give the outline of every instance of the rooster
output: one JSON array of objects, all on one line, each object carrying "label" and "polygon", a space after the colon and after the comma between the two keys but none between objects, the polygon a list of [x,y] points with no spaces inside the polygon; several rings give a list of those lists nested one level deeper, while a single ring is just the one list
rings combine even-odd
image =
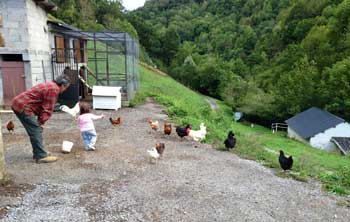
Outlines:
[{"label": "rooster", "polygon": [[225,146],[227,149],[228,150],[234,148],[236,143],[236,138],[234,137],[234,133],[231,131],[229,131],[228,135],[224,142]]},{"label": "rooster", "polygon": [[7,129],[9,132],[10,133],[14,133],[14,128],[15,126],[12,120],[10,120],[9,122],[8,120],[7,126],[6,124]]},{"label": "rooster", "polygon": [[180,138],[181,136],[181,139],[186,136],[188,136],[191,129],[191,125],[189,124],[187,124],[185,128],[181,127],[177,127],[176,130],[177,133]]},{"label": "rooster", "polygon": [[160,156],[161,160],[163,158],[163,154],[165,149],[165,144],[163,143],[156,143],[155,147],[157,151]]},{"label": "rooster", "polygon": [[160,127],[159,124],[158,120],[156,121],[152,121],[150,118],[148,121],[150,125],[153,130],[158,131]]},{"label": "rooster", "polygon": [[121,117],[115,118],[114,120],[111,116],[109,119],[109,120],[113,126],[117,126],[117,125],[121,124]]},{"label": "rooster", "polygon": [[201,123],[200,126],[200,130],[192,130],[190,129],[189,135],[193,140],[199,142],[197,141],[201,141],[205,138],[206,134],[206,126],[205,128],[204,123]]},{"label": "rooster", "polygon": [[[155,147],[151,147],[153,148],[151,150],[147,150],[148,153],[150,158],[150,163],[155,163],[158,158],[160,157],[160,155]],[[153,162],[154,160],[155,162]]]},{"label": "rooster", "polygon": [[165,123],[164,124],[164,134],[169,135],[170,135],[172,131],[172,127],[171,124]]},{"label": "rooster", "polygon": [[69,114],[74,118],[77,116],[80,111],[80,104],[78,101],[74,107],[70,109],[68,106],[64,105],[60,106],[60,110]]},{"label": "rooster", "polygon": [[292,156],[289,156],[288,158],[285,156],[283,151],[281,149],[280,151],[279,162],[281,167],[284,171],[287,170],[291,169],[293,164],[293,160]]}]

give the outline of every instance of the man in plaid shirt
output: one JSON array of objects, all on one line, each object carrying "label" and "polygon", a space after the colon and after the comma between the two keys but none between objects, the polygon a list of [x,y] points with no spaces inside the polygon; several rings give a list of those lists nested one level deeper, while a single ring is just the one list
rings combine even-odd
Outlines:
[{"label": "man in plaid shirt", "polygon": [[[49,156],[44,149],[43,141],[42,137],[43,127],[46,121],[50,118],[54,108],[54,106],[60,93],[64,92],[69,86],[70,82],[69,78],[65,75],[61,75],[56,78],[53,82],[39,84],[15,97],[12,101],[12,109],[25,128],[30,138],[33,150],[33,159],[35,159],[37,163],[47,163],[56,161],[58,157]],[[37,115],[37,118],[33,117]]]}]

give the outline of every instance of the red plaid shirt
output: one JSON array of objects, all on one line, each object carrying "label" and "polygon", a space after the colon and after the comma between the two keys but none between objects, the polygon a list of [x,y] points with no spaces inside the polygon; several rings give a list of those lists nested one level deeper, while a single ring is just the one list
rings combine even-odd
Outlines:
[{"label": "red plaid shirt", "polygon": [[45,83],[39,84],[28,90],[16,96],[12,101],[12,109],[15,111],[20,113],[24,111],[28,115],[32,115],[33,113],[38,117],[38,121],[41,126],[50,118],[54,108],[56,102],[60,92],[60,87],[54,82]]}]

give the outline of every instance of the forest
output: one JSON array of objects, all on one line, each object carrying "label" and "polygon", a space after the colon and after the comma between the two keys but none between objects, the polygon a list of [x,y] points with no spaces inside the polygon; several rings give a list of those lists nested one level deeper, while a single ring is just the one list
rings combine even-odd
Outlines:
[{"label": "forest", "polygon": [[54,16],[82,29],[126,31],[138,38],[143,48],[141,59],[167,72],[176,80],[197,91],[224,101],[232,107],[232,111],[243,111],[250,120],[266,125],[284,120],[308,108],[316,106],[348,120],[350,112],[350,0],[147,0],[144,7],[131,12],[125,11],[119,1],[97,0],[53,0],[61,8]]}]

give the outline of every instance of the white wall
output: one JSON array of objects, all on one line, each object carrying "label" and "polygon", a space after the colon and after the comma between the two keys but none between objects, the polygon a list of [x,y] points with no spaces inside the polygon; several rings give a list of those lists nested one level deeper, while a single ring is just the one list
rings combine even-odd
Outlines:
[{"label": "white wall", "polygon": [[333,142],[330,141],[332,137],[350,137],[350,124],[348,123],[343,123],[339,124],[335,127],[329,129],[322,133],[320,133],[316,135],[310,139],[310,145],[316,148],[323,149],[321,150],[333,151],[337,149]]},{"label": "white wall", "polygon": [[292,128],[288,127],[287,131],[288,133],[288,137],[294,139],[295,139],[302,142],[308,143],[308,141],[303,138],[295,132]]}]

